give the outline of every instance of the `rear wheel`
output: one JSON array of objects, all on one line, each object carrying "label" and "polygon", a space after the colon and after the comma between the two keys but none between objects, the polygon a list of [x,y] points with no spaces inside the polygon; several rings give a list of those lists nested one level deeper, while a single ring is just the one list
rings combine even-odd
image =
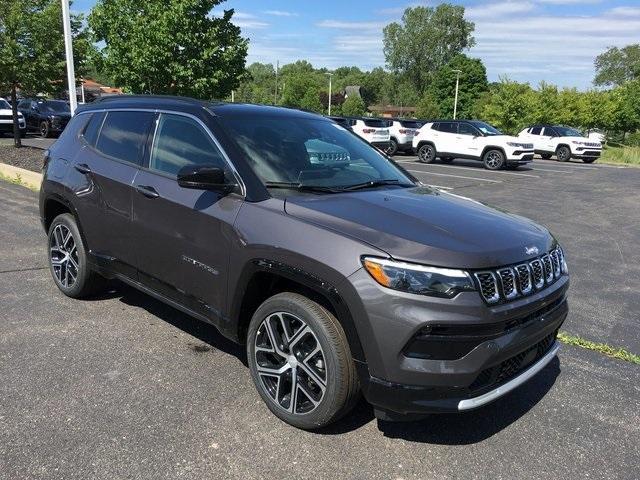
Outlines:
[{"label": "rear wheel", "polygon": [[541,154],[541,158],[547,160],[551,158],[552,156],[552,154],[546,153],[545,154]]},{"label": "rear wheel", "polygon": [[505,159],[504,155],[501,150],[493,149],[486,152],[483,157],[483,162],[486,169],[493,170],[498,170],[502,168],[505,163]]},{"label": "rear wheel", "polygon": [[418,148],[418,157],[420,162],[425,163],[431,163],[435,160],[436,156],[436,151],[434,146],[430,144],[424,144]]},{"label": "rear wheel", "polygon": [[387,148],[386,153],[388,156],[392,156],[396,154],[398,150],[398,146],[397,142],[393,139],[390,139],[389,143],[389,147]]},{"label": "rear wheel", "polygon": [[556,152],[556,156],[558,160],[558,161],[563,162],[569,161],[571,157],[571,152],[568,146],[559,146]]},{"label": "rear wheel", "polygon": [[73,298],[80,298],[94,294],[104,287],[106,280],[91,269],[88,263],[87,254],[74,218],[71,214],[66,213],[56,217],[51,224],[48,231],[49,263],[51,273],[58,288],[66,295]]},{"label": "rear wheel", "polygon": [[272,413],[293,426],[304,429],[320,428],[337,420],[351,409],[358,397],[358,381],[345,333],[338,321],[332,314],[320,305],[306,297],[293,293],[280,293],[266,300],[254,313],[248,329],[247,348],[248,361],[253,381],[260,395]]}]

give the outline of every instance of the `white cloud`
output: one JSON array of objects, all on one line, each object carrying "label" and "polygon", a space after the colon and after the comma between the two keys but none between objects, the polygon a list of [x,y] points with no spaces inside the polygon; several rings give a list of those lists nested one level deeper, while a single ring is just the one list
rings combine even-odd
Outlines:
[{"label": "white cloud", "polygon": [[542,3],[550,4],[555,5],[567,5],[588,4],[597,4],[602,2],[602,0],[538,0]]},{"label": "white cloud", "polygon": [[324,20],[317,23],[316,22],[316,26],[323,28],[348,29],[346,30],[377,30],[381,31],[384,26],[386,26],[386,22],[354,22],[335,20]]},{"label": "white cloud", "polygon": [[509,1],[503,2],[494,3],[467,8],[465,11],[465,16],[472,20],[487,18],[493,18],[513,15],[532,11],[535,7],[533,3],[527,1],[521,2],[514,2]]},{"label": "white cloud", "polygon": [[608,15],[626,17],[640,17],[640,7],[615,7],[605,13]]},{"label": "white cloud", "polygon": [[286,11],[278,10],[267,10],[262,13],[269,15],[283,17],[294,17],[299,16],[299,14],[295,12]]}]

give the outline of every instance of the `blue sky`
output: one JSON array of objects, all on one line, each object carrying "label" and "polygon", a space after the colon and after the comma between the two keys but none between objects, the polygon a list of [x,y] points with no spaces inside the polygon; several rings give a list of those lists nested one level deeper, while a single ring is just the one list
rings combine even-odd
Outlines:
[{"label": "blue sky", "polygon": [[[466,18],[475,22],[476,46],[466,53],[473,57],[481,58],[487,67],[489,80],[495,80],[503,76],[537,85],[542,80],[562,86],[590,88],[593,77],[593,59],[607,47],[640,42],[640,0],[453,0],[450,2],[466,6]],[[356,65],[365,70],[384,65],[382,49],[382,28],[388,23],[399,20],[405,7],[419,5],[438,5],[438,1],[328,0],[317,1],[303,0],[228,0],[215,8],[214,12],[235,8],[234,21],[250,40],[248,63],[256,61],[274,63],[279,60],[281,64],[305,58],[315,66],[333,68],[344,65]],[[88,12],[96,0],[75,0],[72,10]]]}]

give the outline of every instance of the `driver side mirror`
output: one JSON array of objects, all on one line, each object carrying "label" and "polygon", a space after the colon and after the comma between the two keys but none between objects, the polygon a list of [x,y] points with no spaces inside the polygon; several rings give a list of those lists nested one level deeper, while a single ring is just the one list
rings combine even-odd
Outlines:
[{"label": "driver side mirror", "polygon": [[216,166],[196,165],[188,165],[179,170],[177,176],[178,185],[183,188],[197,189],[213,191],[225,195],[229,194],[237,187],[237,183],[230,183],[226,181],[224,170]]}]

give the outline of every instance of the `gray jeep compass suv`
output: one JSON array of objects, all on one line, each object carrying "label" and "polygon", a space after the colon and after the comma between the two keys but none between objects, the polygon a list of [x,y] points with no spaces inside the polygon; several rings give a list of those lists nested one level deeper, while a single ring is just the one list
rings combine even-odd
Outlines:
[{"label": "gray jeep compass suv", "polygon": [[[547,229],[533,222],[424,185],[364,141],[327,118],[290,109],[236,104],[217,104],[173,97],[121,97],[98,102],[79,111],[46,155],[40,199],[41,220],[47,232],[51,276],[63,294],[77,298],[97,293],[106,279],[119,279],[218,329],[231,340],[246,345],[249,370],[261,398],[275,415],[298,428],[312,429],[329,424],[348,412],[362,393],[381,419],[398,419],[435,412],[463,411],[479,407],[509,392],[541,370],[557,353],[556,334],[567,314],[568,273],[562,249]],[[341,152],[335,155],[309,156],[318,150]]]}]

